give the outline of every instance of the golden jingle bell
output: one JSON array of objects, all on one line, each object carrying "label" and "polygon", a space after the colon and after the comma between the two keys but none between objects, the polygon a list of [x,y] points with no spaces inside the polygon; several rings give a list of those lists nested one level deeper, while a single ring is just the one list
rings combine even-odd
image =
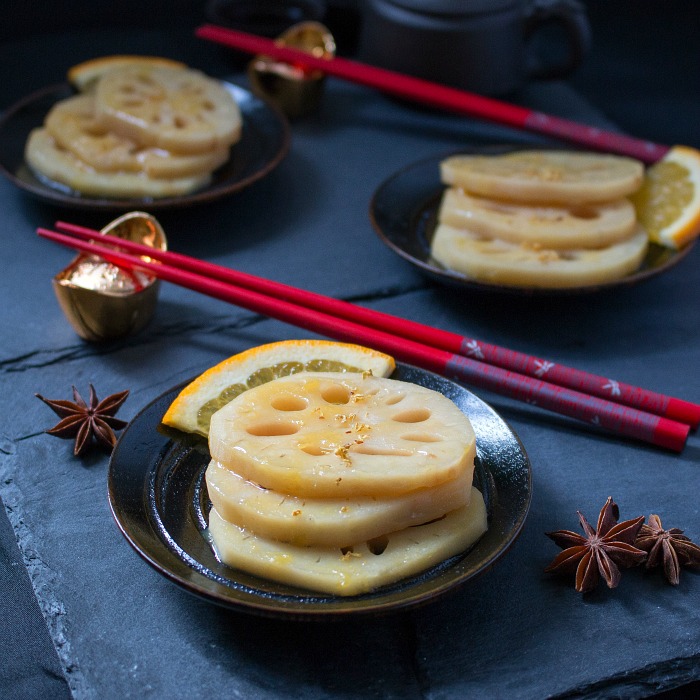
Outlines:
[{"label": "golden jingle bell", "polygon": [[[317,107],[323,92],[325,74],[321,71],[277,61],[269,57],[260,55],[255,57],[248,65],[248,75],[253,91],[272,102],[291,118],[302,116],[311,112]],[[313,21],[297,23],[284,32],[275,40],[276,44],[305,51],[315,56],[330,59],[334,57],[336,49],[334,37],[324,24]]]},{"label": "golden jingle bell", "polygon": [[[101,342],[112,340],[138,332],[148,323],[156,307],[159,284],[157,278],[140,271],[133,271],[118,267],[97,256],[80,253],[71,263],[53,278],[53,287],[60,305],[69,322],[80,337],[88,341]],[[167,241],[162,227],[154,217],[144,212],[134,211],[117,218],[99,232],[103,235],[110,235],[137,242],[163,251],[167,249]]]}]

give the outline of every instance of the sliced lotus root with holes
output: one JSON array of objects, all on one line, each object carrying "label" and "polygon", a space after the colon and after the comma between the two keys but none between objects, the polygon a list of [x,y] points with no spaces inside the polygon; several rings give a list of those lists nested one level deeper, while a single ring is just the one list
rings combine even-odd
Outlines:
[{"label": "sliced lotus root with holes", "polygon": [[210,513],[209,530],[219,557],[225,564],[258,576],[286,584],[340,596],[358,595],[422,572],[469,549],[487,530],[487,513],[482,494],[472,486],[469,504],[448,513],[442,518],[420,526],[412,527],[346,548],[318,547],[301,547],[261,537],[222,518],[214,508]]},{"label": "sliced lotus root with holes", "polygon": [[71,152],[88,165],[101,172],[114,172],[123,171],[135,173],[140,172],[151,178],[174,178],[205,174],[216,169],[228,160],[229,148],[223,148],[199,154],[184,155],[174,154],[161,148],[145,147],[130,138],[118,134],[106,127],[95,113],[94,99],[88,95],[79,95],[56,103],[47,115],[44,125],[59,146]]},{"label": "sliced lotus root with holes", "polygon": [[396,380],[354,373],[301,373],[275,380],[242,393],[212,416],[209,437],[210,456],[242,476],[267,488],[301,497],[395,496],[430,487],[455,479],[472,468],[475,452],[475,435],[469,420],[450,399],[431,389]]},{"label": "sliced lotus root with holes", "polygon": [[456,271],[473,280],[508,286],[527,286],[541,288],[560,288],[589,286],[609,282],[623,277],[639,268],[648,248],[648,237],[640,227],[632,237],[606,247],[597,249],[548,249],[538,246],[518,245],[499,239],[493,239],[475,234],[440,223],[431,242],[431,253],[434,259],[446,268]]},{"label": "sliced lotus root with holes", "polygon": [[360,496],[342,499],[334,498],[307,498],[290,495],[263,488],[212,460],[206,471],[206,481],[209,497],[221,517],[262,537],[298,545],[331,546],[342,547],[430,521],[467,504],[471,492],[472,470],[466,470],[455,479],[430,488],[391,498],[381,498]]},{"label": "sliced lotus root with holes", "polygon": [[527,243],[540,245],[544,248],[567,249],[572,248],[596,248],[611,244],[630,236],[636,227],[636,214],[632,203],[626,198],[604,203],[588,203],[565,206],[526,205],[472,195],[458,188],[448,188],[444,193],[439,212],[439,222],[458,228],[464,228],[474,233],[519,244]]},{"label": "sliced lotus root with holes", "polygon": [[95,88],[95,103],[97,116],[111,129],[144,145],[162,148],[177,153],[200,153],[214,149],[228,148],[240,138],[242,123],[241,113],[233,97],[221,83],[196,70],[147,66],[129,66],[109,71],[100,79]]},{"label": "sliced lotus root with holes", "polygon": [[156,56],[148,56],[121,54],[92,58],[70,67],[67,73],[68,82],[80,92],[86,92],[94,87],[101,77],[106,73],[117,68],[140,66],[156,66],[174,68],[187,68],[186,64],[172,59]]},{"label": "sliced lotus root with holes", "polygon": [[210,173],[177,178],[150,178],[141,173],[115,172],[99,172],[77,157],[71,152],[59,146],[46,129],[41,127],[32,130],[25,146],[25,160],[32,171],[39,179],[48,181],[51,186],[60,185],[71,191],[84,195],[115,199],[122,198],[159,198],[188,194],[205,186],[211,181]]},{"label": "sliced lotus root with holes", "polygon": [[568,205],[582,203],[613,201],[636,191],[642,184],[644,173],[643,163],[624,156],[569,151],[523,150],[494,156],[460,155],[449,157],[440,163],[441,180],[446,185],[460,187],[471,193],[493,198],[526,203],[558,203]]}]

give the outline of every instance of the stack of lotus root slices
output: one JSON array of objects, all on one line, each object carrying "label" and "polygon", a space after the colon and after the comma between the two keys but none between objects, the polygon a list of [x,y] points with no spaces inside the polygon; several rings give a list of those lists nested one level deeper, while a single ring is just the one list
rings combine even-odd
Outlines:
[{"label": "stack of lotus root slices", "polygon": [[365,593],[421,572],[467,550],[487,530],[487,515],[483,495],[472,484],[476,440],[470,421],[450,399],[426,387],[364,373],[300,372],[259,385],[240,394],[212,416],[209,434],[210,463],[206,472],[207,489],[213,506],[209,516],[209,530],[217,555],[228,565],[274,581],[333,595],[350,596]]},{"label": "stack of lotus root slices", "polygon": [[443,266],[476,281],[506,286],[545,288],[583,287],[611,282],[638,270],[647,253],[649,236],[639,224],[635,208],[629,198],[643,184],[644,170],[641,162],[628,157],[572,151],[523,150],[495,155],[457,155],[444,159],[440,165],[441,182],[446,185],[438,215],[438,222],[431,244],[431,256]]},{"label": "stack of lotus root slices", "polygon": [[67,77],[78,93],[56,103],[48,113],[42,126],[31,131],[25,147],[25,160],[35,175],[48,184],[89,197],[122,198],[159,198],[189,194],[208,185],[215,170],[228,161],[231,147],[241,138],[242,118],[239,106],[222,83],[177,61],[157,57],[112,56],[91,60],[70,69]]}]

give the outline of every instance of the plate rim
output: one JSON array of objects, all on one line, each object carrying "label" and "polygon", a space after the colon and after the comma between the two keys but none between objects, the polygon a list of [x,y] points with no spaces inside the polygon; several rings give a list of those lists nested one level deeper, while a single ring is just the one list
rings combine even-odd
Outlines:
[{"label": "plate rim", "polygon": [[[592,285],[565,288],[545,288],[517,285],[505,285],[470,279],[464,275],[431,262],[428,255],[423,259],[417,257],[397,243],[380,223],[377,212],[380,199],[384,191],[399,180],[422,168],[433,167],[437,176],[437,166],[442,159],[455,155],[494,154],[523,150],[541,149],[552,150],[576,150],[565,145],[546,145],[515,143],[495,143],[488,145],[478,145],[449,150],[424,157],[403,166],[388,176],[375,188],[369,203],[369,218],[376,235],[388,248],[432,279],[464,289],[485,292],[493,292],[507,295],[563,297],[592,294],[635,285],[656,277],[674,267],[689,254],[698,241],[692,241],[679,250],[663,249],[664,253],[668,250],[669,260],[656,267],[639,270],[618,280]],[[438,176],[431,188],[431,194],[422,202],[414,202],[410,212],[402,207],[401,212],[404,216],[406,229],[415,229],[415,211],[427,211],[426,202],[436,199],[444,188]],[[657,248],[662,248],[652,243]]]},{"label": "plate rim", "polygon": [[[498,422],[499,428],[506,431],[510,440],[517,449],[517,457],[521,463],[519,477],[524,482],[523,493],[518,494],[524,501],[508,529],[500,532],[497,544],[475,571],[445,581],[433,590],[429,583],[431,576],[422,574],[406,579],[408,589],[424,580],[428,582],[428,592],[402,596],[392,602],[382,602],[382,591],[364,596],[330,596],[300,589],[299,597],[320,599],[311,603],[300,600],[284,603],[260,591],[243,596],[229,586],[219,584],[195,569],[191,570],[197,581],[178,574],[177,567],[191,565],[166,544],[152,521],[152,505],[147,494],[150,483],[158,479],[148,459],[144,459],[137,486],[143,489],[143,498],[136,513],[125,513],[120,504],[118,473],[121,451],[129,441],[130,432],[145,420],[152,421],[150,414],[166,399],[170,401],[190,380],[181,383],[161,393],[138,412],[121,434],[110,459],[108,474],[108,501],[113,518],[123,536],[140,557],[167,579],[194,595],[229,609],[277,618],[314,620],[319,619],[338,619],[352,615],[383,615],[427,604],[486,572],[509,550],[522,532],[532,501],[532,467],[524,446],[509,424],[489,405],[468,389],[446,377],[402,363],[396,363],[399,370],[415,372],[429,380],[436,377],[442,385],[449,386],[467,401],[476,403],[481,413]],[[156,466],[160,466],[162,456],[174,445],[171,437],[161,434],[158,440],[161,445]],[[466,561],[473,549],[456,557],[441,570],[448,571]],[[429,570],[439,579],[440,565]],[[485,474],[493,481],[493,473],[485,466]],[[479,435],[477,431],[477,451],[479,451]],[[157,432],[158,424],[150,427]],[[190,559],[206,567],[189,555]]]},{"label": "plate rim", "polygon": [[[185,195],[156,198],[126,198],[82,197],[44,184],[38,179],[34,182],[24,181],[10,168],[0,152],[0,170],[5,178],[21,191],[45,203],[84,210],[101,211],[120,211],[143,208],[154,210],[175,209],[212,202],[239,192],[263,178],[275,169],[289,153],[291,146],[291,126],[283,112],[269,100],[244,87],[225,79],[218,79],[229,92],[245,93],[247,101],[251,99],[264,108],[278,124],[280,137],[279,147],[256,170],[240,180],[235,180],[228,185],[213,183],[204,188]],[[0,139],[7,126],[22,110],[29,109],[33,104],[50,100],[54,95],[53,103],[77,93],[70,83],[64,81],[47,85],[24,96],[0,112]]]}]

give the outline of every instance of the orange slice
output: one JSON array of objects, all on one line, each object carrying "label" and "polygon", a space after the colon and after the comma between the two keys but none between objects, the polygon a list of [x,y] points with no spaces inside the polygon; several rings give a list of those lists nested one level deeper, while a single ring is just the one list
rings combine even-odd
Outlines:
[{"label": "orange slice", "polygon": [[664,246],[678,249],[700,235],[700,151],[693,148],[682,146],[674,146],[663,159],[647,168],[641,189],[630,197],[637,211],[638,219],[647,232],[651,241]]},{"label": "orange slice", "polygon": [[243,391],[280,377],[304,371],[343,372],[370,372],[375,376],[389,376],[395,368],[395,361],[391,356],[359,345],[322,340],[286,340],[255,347],[228,358],[205,372],[183,389],[170,406],[163,419],[164,424],[182,431],[208,436],[211,416]]}]

